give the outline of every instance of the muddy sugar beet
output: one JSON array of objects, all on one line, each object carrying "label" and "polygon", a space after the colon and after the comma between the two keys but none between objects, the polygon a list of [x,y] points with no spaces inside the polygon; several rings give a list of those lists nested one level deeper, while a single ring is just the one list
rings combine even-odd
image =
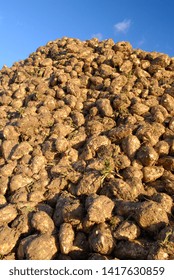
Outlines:
[{"label": "muddy sugar beet", "polygon": [[65,37],[48,43],[46,46],[40,47],[26,59],[16,63],[10,68],[4,66],[0,71],[0,259],[30,260],[43,259],[47,260],[110,259],[146,259],[153,260],[174,259],[174,206],[173,202],[174,190],[174,59],[165,54],[154,52],[146,52],[138,49],[134,50],[128,41],[115,43],[111,39],[99,42],[96,38],[84,41]]}]

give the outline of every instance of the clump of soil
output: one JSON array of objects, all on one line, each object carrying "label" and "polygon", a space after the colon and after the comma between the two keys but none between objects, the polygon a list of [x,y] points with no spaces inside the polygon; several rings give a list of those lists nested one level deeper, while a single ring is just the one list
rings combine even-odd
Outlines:
[{"label": "clump of soil", "polygon": [[47,259],[91,259],[174,259],[174,220],[173,216],[174,176],[174,59],[165,54],[154,52],[146,52],[138,49],[134,50],[128,41],[115,43],[111,39],[99,42],[96,38],[84,41],[65,37],[54,41],[50,41],[46,46],[40,47],[25,60],[16,63],[10,68],[4,66],[0,72],[0,259]]}]

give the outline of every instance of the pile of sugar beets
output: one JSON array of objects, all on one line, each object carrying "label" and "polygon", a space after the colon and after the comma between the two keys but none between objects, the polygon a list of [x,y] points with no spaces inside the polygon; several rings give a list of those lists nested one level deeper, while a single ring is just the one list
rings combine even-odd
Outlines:
[{"label": "pile of sugar beets", "polygon": [[4,66],[0,72],[0,259],[37,260],[77,260],[138,259],[159,260],[174,259],[174,86],[174,59],[165,54],[133,49],[129,42],[115,42],[111,39],[100,41],[95,38],[85,41],[65,37],[48,42],[46,46],[40,47],[25,60],[14,63],[11,68]]}]

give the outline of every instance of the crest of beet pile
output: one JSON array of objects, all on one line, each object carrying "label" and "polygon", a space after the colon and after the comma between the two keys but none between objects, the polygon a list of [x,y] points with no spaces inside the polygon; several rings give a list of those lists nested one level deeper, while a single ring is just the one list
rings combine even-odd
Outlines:
[{"label": "crest of beet pile", "polygon": [[174,59],[164,54],[133,49],[128,42],[119,42],[115,44],[111,39],[100,42],[96,39],[84,41],[64,37],[39,48],[26,59],[16,63],[10,68],[4,66],[0,72],[0,253],[1,259],[33,260],[38,259],[50,260],[55,259],[93,259],[174,259],[174,220],[173,216],[174,176]]}]

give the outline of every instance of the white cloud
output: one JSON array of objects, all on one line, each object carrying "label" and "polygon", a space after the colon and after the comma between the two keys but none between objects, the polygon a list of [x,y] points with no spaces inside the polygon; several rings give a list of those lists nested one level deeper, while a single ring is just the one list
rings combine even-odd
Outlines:
[{"label": "white cloud", "polygon": [[100,41],[103,39],[103,35],[100,33],[95,33],[97,34],[93,34],[92,37],[93,38],[98,38],[99,42]]},{"label": "white cloud", "polygon": [[145,38],[140,39],[137,43],[137,47],[141,47],[146,41]]},{"label": "white cloud", "polygon": [[131,25],[131,21],[130,19],[126,20],[128,19],[124,19],[123,21],[119,22],[114,25],[114,30],[115,28],[116,33],[125,33],[127,32]]}]

